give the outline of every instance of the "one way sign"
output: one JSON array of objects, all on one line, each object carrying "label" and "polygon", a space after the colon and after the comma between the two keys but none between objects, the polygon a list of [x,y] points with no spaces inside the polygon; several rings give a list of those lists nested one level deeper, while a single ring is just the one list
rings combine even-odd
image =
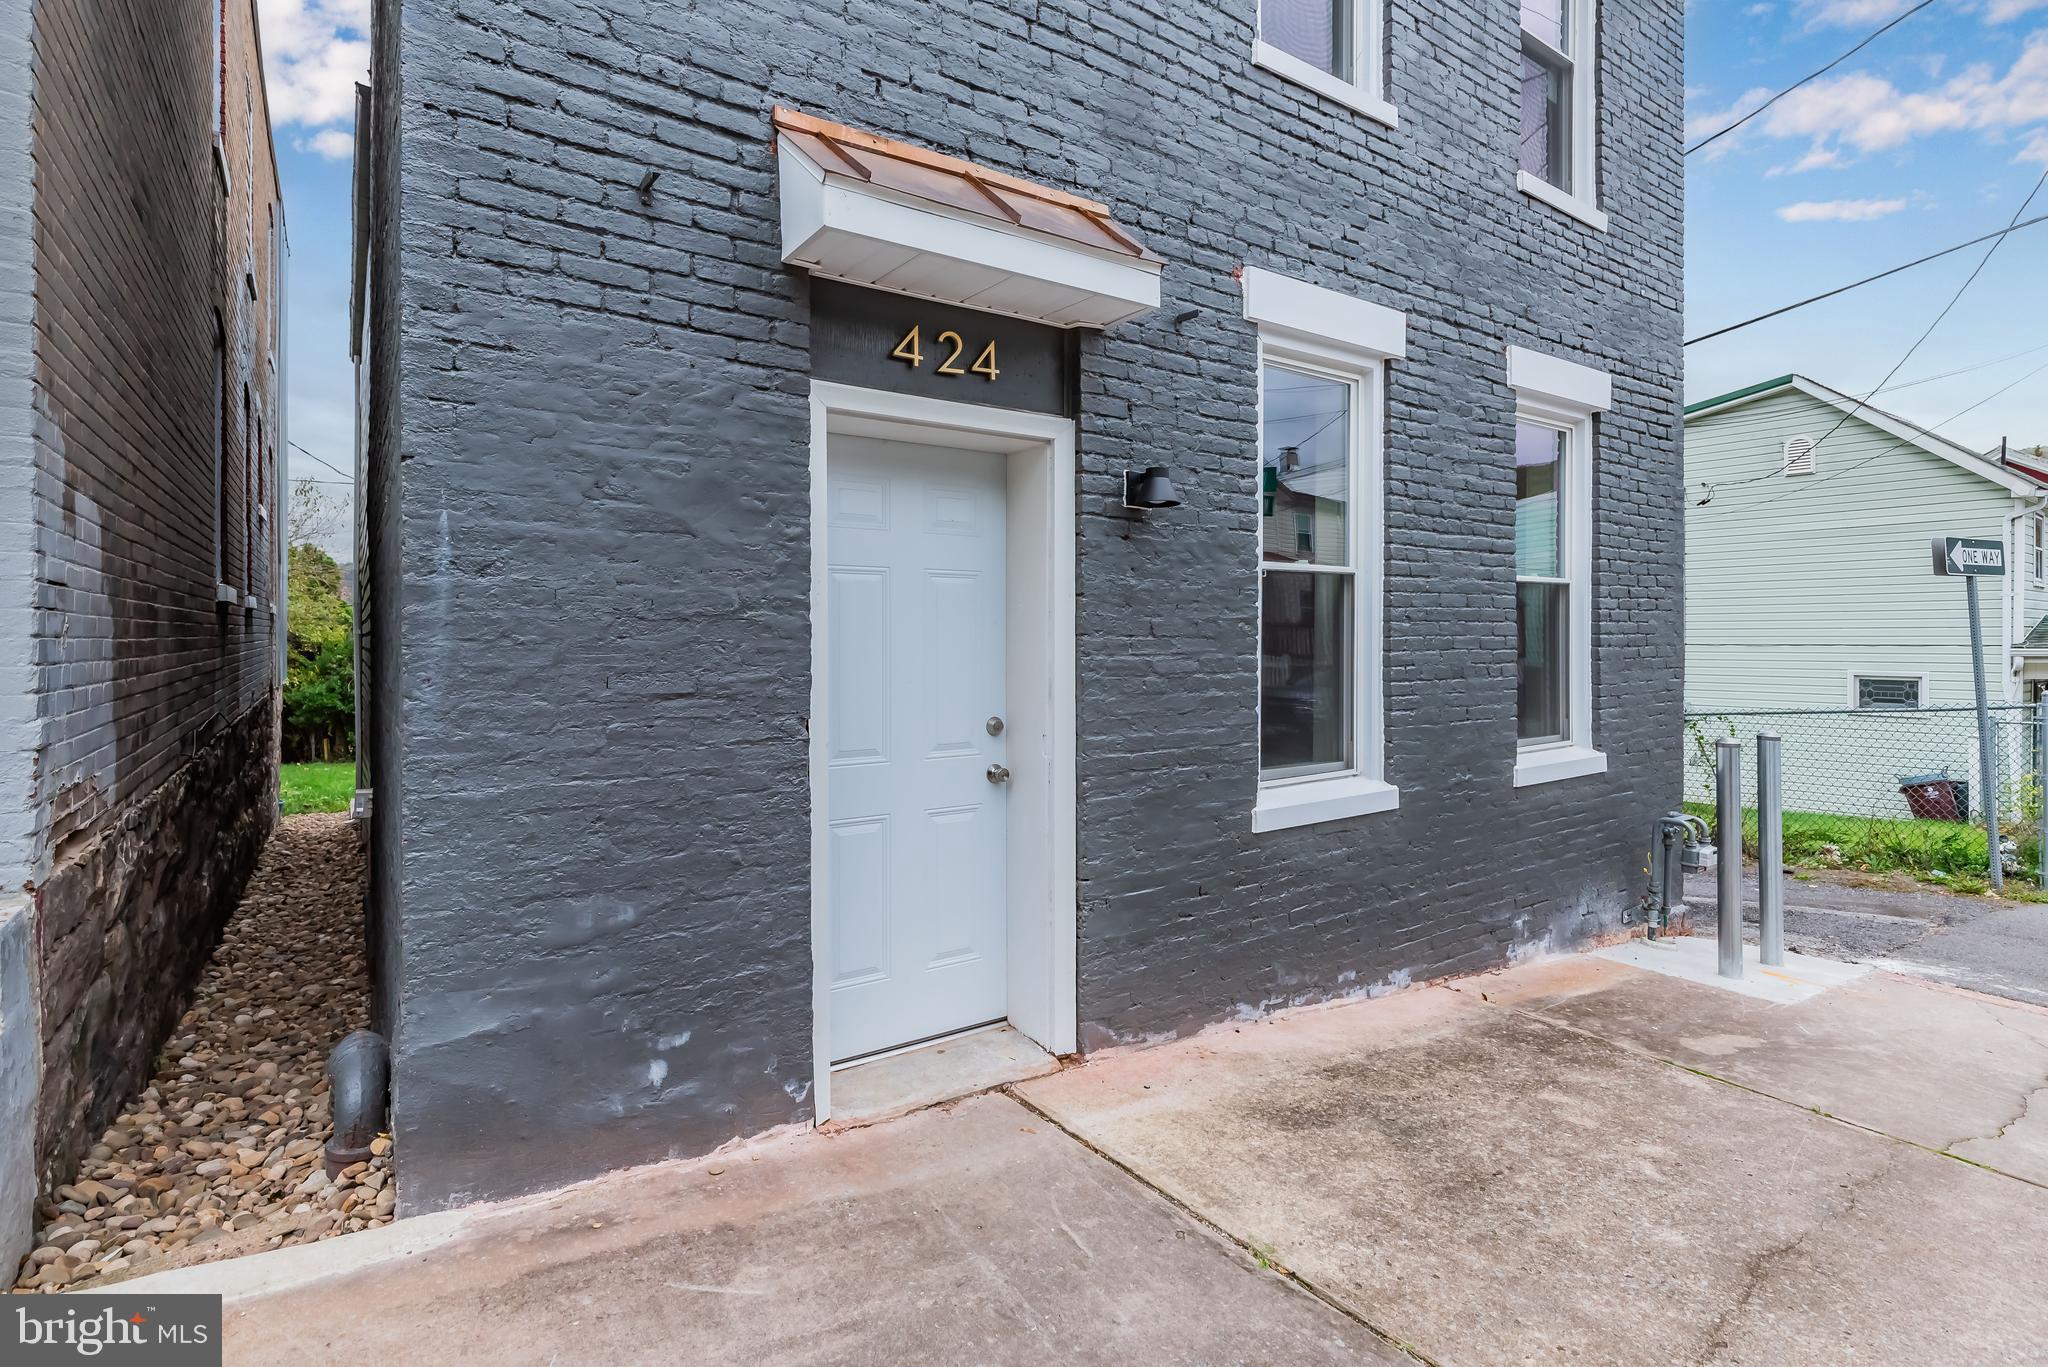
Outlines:
[{"label": "one way sign", "polygon": [[1935,537],[1932,542],[1933,568],[1935,574],[1945,576],[2002,576],[2005,572],[2005,549],[2001,540],[1988,538],[1953,537]]}]

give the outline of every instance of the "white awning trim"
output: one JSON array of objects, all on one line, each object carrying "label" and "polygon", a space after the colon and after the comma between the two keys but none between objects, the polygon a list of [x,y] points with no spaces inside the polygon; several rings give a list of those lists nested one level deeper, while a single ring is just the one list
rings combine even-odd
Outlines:
[{"label": "white awning trim", "polygon": [[1063,327],[1106,328],[1160,306],[1160,262],[1096,249],[1053,235],[910,196],[842,174],[806,156],[789,138],[778,141],[783,260],[824,277]]}]

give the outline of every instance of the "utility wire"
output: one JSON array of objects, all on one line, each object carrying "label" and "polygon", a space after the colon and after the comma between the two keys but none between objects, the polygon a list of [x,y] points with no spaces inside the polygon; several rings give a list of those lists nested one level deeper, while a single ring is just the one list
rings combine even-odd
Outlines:
[{"label": "utility wire", "polygon": [[1686,340],[1684,346],[1690,346],[1717,338],[1833,297],[1984,242],[2003,239],[2011,233],[2048,221],[2048,213],[2021,221],[2016,221],[2003,228],[1938,251],[1864,278],[1750,318]]},{"label": "utility wire", "polygon": [[336,474],[340,475],[351,484],[354,482],[353,477],[327,461],[311,452],[295,441],[288,440],[288,445]]},{"label": "utility wire", "polygon": [[[1931,427],[1923,427],[1908,420],[1908,424],[1924,435],[1937,437],[1940,428],[1944,427],[1994,399],[2027,380],[2048,370],[2048,361],[2003,386]],[[1850,473],[1893,452],[1881,451],[1812,481],[1802,484],[1800,488],[1788,490],[1755,506],[1751,511],[1759,510],[1796,493],[1806,492],[1840,475]]]},{"label": "utility wire", "polygon": [[2048,349],[2048,341],[2040,344],[1970,365],[1905,382],[1888,385],[1882,389],[1872,391],[1872,397],[1881,392],[1895,392],[1991,367]]},{"label": "utility wire", "polygon": [[1858,52],[1894,27],[1926,8],[1934,0],[1920,0],[1920,2],[1868,35],[1852,47],[1821,68],[1775,94],[1741,118],[1685,149],[1685,155],[1689,156],[1739,128],[1771,107],[1787,95],[1816,79]]},{"label": "utility wire", "polygon": [[[1829,438],[1862,410],[1869,399],[1883,390],[1946,318],[1986,267],[2005,239],[1998,234],[1979,261],[1934,319],[1873,389],[1855,401],[1804,454],[1810,456],[1817,453]],[[1709,482],[1698,507],[1707,504],[1721,488],[1735,488],[1773,478],[1784,473],[1790,463],[1790,457],[1776,470],[1718,485]],[[2048,169],[2044,169],[2008,225],[2008,233],[2032,204],[2044,185],[2048,185]]]}]

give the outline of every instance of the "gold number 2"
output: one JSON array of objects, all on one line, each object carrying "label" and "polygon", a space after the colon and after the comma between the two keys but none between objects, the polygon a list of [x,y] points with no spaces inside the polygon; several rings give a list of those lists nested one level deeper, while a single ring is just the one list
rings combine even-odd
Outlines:
[{"label": "gold number 2", "polygon": [[920,366],[923,358],[919,346],[919,326],[913,325],[890,354],[892,358],[903,360],[913,368]]},{"label": "gold number 2", "polygon": [[937,341],[940,345],[951,344],[952,350],[946,360],[940,363],[937,369],[939,375],[957,376],[966,373],[957,363],[964,350],[964,339],[955,331],[947,330],[938,334]]}]

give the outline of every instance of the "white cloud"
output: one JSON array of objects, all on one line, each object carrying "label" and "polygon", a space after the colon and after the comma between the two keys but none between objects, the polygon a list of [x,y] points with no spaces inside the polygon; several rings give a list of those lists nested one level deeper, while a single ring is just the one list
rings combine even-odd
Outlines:
[{"label": "white cloud", "polygon": [[1914,0],[1805,0],[1801,7],[1808,19],[1809,26],[1846,26],[1863,27],[1882,23],[1896,17],[1910,7]]},{"label": "white cloud", "polygon": [[1807,201],[1783,206],[1776,211],[1779,218],[1787,222],[1863,222],[1888,216],[1904,209],[1908,201],[1901,198],[1886,199],[1849,199],[1826,201]]},{"label": "white cloud", "polygon": [[1902,90],[1887,79],[1862,72],[1824,78],[1789,94],[1750,126],[1770,137],[1808,139],[1810,149],[1794,170],[1839,164],[1845,151],[1862,155],[1895,149],[1919,137],[1942,132],[1977,131],[1998,139],[2048,122],[2048,30],[2032,36],[2003,76],[1984,64],[1973,65],[1942,84],[1917,91]]},{"label": "white cloud", "polygon": [[1984,21],[1991,24],[2001,24],[2038,9],[2048,8],[2048,0],[1988,0],[1984,10]]},{"label": "white cloud", "polygon": [[[1685,138],[1689,144],[1727,128],[1743,116],[1761,105],[1772,93],[1768,87],[1756,87],[1744,92],[1725,108],[1691,115],[1685,120]],[[1733,139],[1723,139],[1708,151],[1711,159],[1731,149],[1723,144],[1732,144]]]},{"label": "white cloud", "polygon": [[320,131],[311,138],[300,142],[301,150],[311,151],[329,160],[349,160],[354,154],[354,138],[349,132],[336,128],[328,128]]},{"label": "white cloud", "polygon": [[[368,80],[370,56],[369,33],[371,0],[258,0],[266,68],[266,81],[273,123],[319,130],[353,121],[355,83]],[[331,155],[316,137],[312,145],[324,155]]]}]

